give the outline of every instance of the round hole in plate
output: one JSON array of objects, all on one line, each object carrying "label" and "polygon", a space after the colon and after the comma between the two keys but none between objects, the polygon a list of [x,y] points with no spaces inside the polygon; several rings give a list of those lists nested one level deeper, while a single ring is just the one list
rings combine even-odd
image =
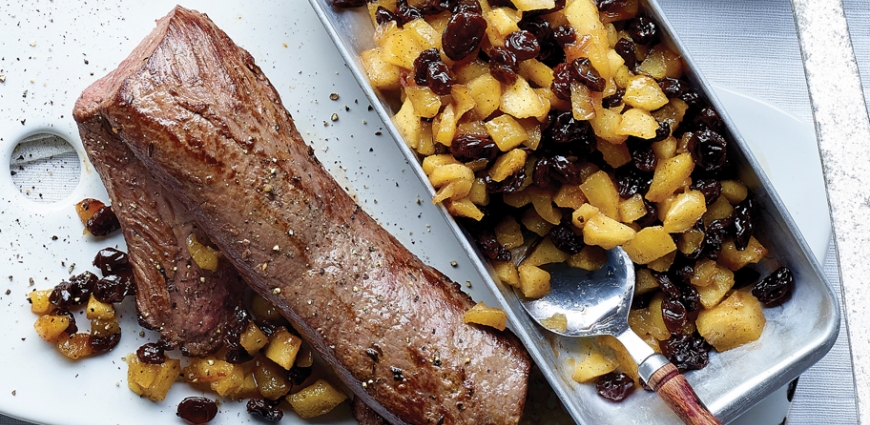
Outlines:
[{"label": "round hole in plate", "polygon": [[79,182],[81,170],[81,162],[77,153],[73,146],[65,139],[56,135],[48,133],[38,133],[20,141],[13,151],[9,160],[11,178],[15,186],[24,197],[35,202],[48,203],[57,202],[67,197],[75,189]]}]

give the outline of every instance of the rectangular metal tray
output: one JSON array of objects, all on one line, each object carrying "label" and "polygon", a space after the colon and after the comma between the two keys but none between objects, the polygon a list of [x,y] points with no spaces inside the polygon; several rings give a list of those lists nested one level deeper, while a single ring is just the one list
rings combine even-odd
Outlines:
[{"label": "rectangular metal tray", "polygon": [[[660,25],[663,39],[682,54],[687,67],[685,76],[722,116],[731,142],[729,157],[738,166],[740,179],[747,185],[761,206],[761,225],[755,236],[770,250],[769,257],[760,264],[760,269],[771,270],[780,265],[788,265],[794,273],[796,286],[792,299],[783,306],[765,310],[767,324],[760,340],[723,353],[711,353],[709,367],[688,373],[687,378],[712,412],[724,423],[734,419],[775,390],[785,385],[824,356],[835,342],[839,330],[840,312],[833,290],[781,200],[705,79],[695,71],[696,67],[655,0],[641,0],[641,8]],[[639,391],[617,405],[597,396],[594,386],[574,382],[571,378],[574,363],[583,358],[582,341],[558,337],[540,328],[529,319],[513,290],[501,285],[468,236],[442,207],[441,212],[487,285],[508,315],[511,329],[521,339],[572,417],[580,424],[678,424],[679,420],[654,393]],[[359,58],[360,52],[373,47],[373,28],[366,8],[334,9],[330,0],[309,0],[315,11],[390,133],[420,179],[434,193],[415,153],[404,143],[391,118],[395,112],[390,103],[371,87]]]}]

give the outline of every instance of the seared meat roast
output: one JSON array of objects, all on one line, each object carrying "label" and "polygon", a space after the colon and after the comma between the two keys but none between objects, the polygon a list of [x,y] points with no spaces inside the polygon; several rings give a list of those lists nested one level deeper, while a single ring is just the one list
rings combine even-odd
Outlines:
[{"label": "seared meat roast", "polygon": [[128,146],[159,182],[180,200],[202,229],[253,289],[274,304],[358,397],[392,424],[511,424],[519,421],[526,395],[529,357],[513,335],[463,323],[463,313],[474,304],[449,278],[420,261],[354,203],[324,169],[301,138],[278,95],[249,53],[238,47],[203,14],[176,7],[119,68],[86,90],[76,107],[79,122],[97,122]]},{"label": "seared meat roast", "polygon": [[243,309],[242,301],[245,285],[229,261],[219,261],[217,271],[202,270],[192,258],[187,245],[188,238],[192,233],[200,243],[207,243],[208,239],[181,203],[154,179],[146,168],[120,140],[106,120],[99,113],[99,101],[83,98],[77,103],[74,114],[86,152],[105,185],[128,246],[128,254],[137,288],[136,300],[140,323],[147,328],[159,331],[164,340],[188,355],[203,356],[215,351],[223,345],[222,338],[226,333],[219,330],[228,326],[238,326],[237,310]]}]

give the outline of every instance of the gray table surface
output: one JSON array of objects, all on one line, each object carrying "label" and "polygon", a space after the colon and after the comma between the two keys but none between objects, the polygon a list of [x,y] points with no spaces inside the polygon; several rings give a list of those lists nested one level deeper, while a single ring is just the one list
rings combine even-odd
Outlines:
[{"label": "gray table surface", "polygon": [[[710,82],[736,90],[769,102],[805,121],[811,122],[812,114],[789,0],[660,0],[671,22]],[[848,424],[857,423],[848,344],[843,330],[836,345],[826,357],[802,376],[788,420],[788,424]],[[866,0],[844,0],[844,6],[859,66],[866,98],[870,100],[870,2]],[[824,268],[831,281],[838,285],[835,255],[831,247]],[[25,425],[23,423],[0,415],[0,425]]]}]

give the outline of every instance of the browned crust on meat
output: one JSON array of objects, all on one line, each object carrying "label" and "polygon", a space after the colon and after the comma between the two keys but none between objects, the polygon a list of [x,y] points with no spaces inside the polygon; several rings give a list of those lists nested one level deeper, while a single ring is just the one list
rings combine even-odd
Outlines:
[{"label": "browned crust on meat", "polygon": [[379,415],[367,405],[359,398],[355,398],[352,403],[352,413],[354,417],[359,423],[359,425],[386,425],[390,423]]},{"label": "browned crust on meat", "polygon": [[[219,268],[214,272],[203,270],[192,260],[186,245],[187,236],[194,233],[200,242],[208,243],[208,239],[182,205],[154,179],[145,167],[120,140],[115,131],[101,115],[100,104],[104,99],[85,95],[77,102],[74,113],[85,149],[91,162],[105,185],[124,234],[137,288],[137,309],[144,326],[159,331],[164,339],[191,356],[203,356],[217,350],[222,344],[221,328],[234,318],[234,310],[242,306],[244,283],[228,261],[219,261]],[[150,54],[148,49],[168,27],[169,19],[163,19],[157,29],[130,58],[141,58]],[[117,70],[99,82],[103,84],[114,82],[119,75]],[[96,94],[100,90],[91,90],[89,94]]]},{"label": "browned crust on meat", "polygon": [[465,324],[462,315],[474,303],[448,278],[420,261],[356,205],[323,168],[301,138],[278,95],[249,54],[235,44],[204,15],[177,7],[168,17],[168,29],[146,60],[127,61],[112,80],[87,89],[86,98],[102,98],[101,113],[161,183],[173,191],[253,289],[278,306],[299,332],[324,357],[359,398],[392,423],[517,424],[525,401],[529,358],[514,336]]}]

